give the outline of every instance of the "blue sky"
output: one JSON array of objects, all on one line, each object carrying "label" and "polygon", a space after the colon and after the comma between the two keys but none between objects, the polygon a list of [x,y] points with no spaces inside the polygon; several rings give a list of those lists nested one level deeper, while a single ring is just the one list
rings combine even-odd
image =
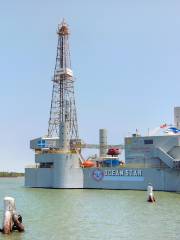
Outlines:
[{"label": "blue sky", "polygon": [[166,122],[173,123],[173,107],[180,105],[179,83],[180,75],[180,5],[180,1],[153,0],[149,1],[119,0],[101,0],[97,1],[69,0],[33,0],[29,1],[19,0],[0,1],[0,60],[1,72],[0,105],[1,109],[0,130],[1,135],[0,142],[1,149],[0,164],[0,170],[9,170],[24,171],[24,166],[34,162],[33,152],[29,148],[29,140],[47,133],[52,86],[51,80],[55,63],[57,41],[56,30],[58,24],[64,17],[69,25],[71,33],[70,43],[72,66],[76,79],[75,88],[80,137],[89,143],[98,143],[98,128],[108,128],[109,142],[115,144],[122,143],[124,137],[138,128],[141,133],[146,134],[148,128],[152,129]]}]

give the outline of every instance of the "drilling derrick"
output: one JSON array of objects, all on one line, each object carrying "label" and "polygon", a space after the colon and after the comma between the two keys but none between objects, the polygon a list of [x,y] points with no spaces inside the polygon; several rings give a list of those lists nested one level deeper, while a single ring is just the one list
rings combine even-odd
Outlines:
[{"label": "drilling derrick", "polygon": [[[108,178],[108,185],[105,180],[103,183],[103,179],[106,175],[101,168],[106,161],[111,161],[110,171],[114,177],[116,170],[112,169],[113,160],[115,159],[117,164],[119,163],[117,157],[112,156],[112,161],[107,155],[107,151],[117,149],[117,147],[122,148],[122,145],[107,145],[107,131],[101,128],[100,133],[99,144],[85,144],[78,136],[78,130],[74,91],[74,82],[73,73],[71,69],[70,55],[68,39],[69,39],[69,29],[66,23],[63,21],[58,27],[57,31],[58,39],[56,61],[53,78],[53,86],[49,120],[48,129],[48,135],[47,135],[30,140],[30,148],[35,151],[35,165],[33,166],[26,167],[25,172],[25,187],[31,187],[71,189],[74,188],[78,189],[83,188],[106,188],[104,187],[115,189],[120,185],[114,180],[111,186]],[[81,153],[81,148],[100,149],[100,157],[92,156],[86,162]],[[101,181],[100,185],[97,183]]]},{"label": "drilling derrick", "polygon": [[52,98],[51,103],[49,123],[48,130],[48,137],[59,137],[60,148],[65,149],[69,148],[70,140],[74,139],[78,139],[78,130],[76,110],[74,92],[74,82],[73,73],[71,69],[71,64],[69,46],[69,29],[66,23],[63,21],[58,27],[57,33],[58,37],[57,51],[55,69],[54,68],[53,85]]}]

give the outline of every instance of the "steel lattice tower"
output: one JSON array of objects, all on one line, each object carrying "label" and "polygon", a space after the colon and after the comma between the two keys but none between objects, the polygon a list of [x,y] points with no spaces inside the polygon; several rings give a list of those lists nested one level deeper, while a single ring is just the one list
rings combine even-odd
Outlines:
[{"label": "steel lattice tower", "polygon": [[59,137],[60,139],[65,136],[67,143],[72,139],[78,139],[78,129],[76,109],[75,103],[74,90],[74,82],[73,73],[71,69],[71,65],[69,45],[69,30],[67,24],[63,21],[58,27],[57,33],[58,35],[58,41],[57,50],[56,61],[53,80],[53,87],[50,114],[48,132],[48,137]]}]

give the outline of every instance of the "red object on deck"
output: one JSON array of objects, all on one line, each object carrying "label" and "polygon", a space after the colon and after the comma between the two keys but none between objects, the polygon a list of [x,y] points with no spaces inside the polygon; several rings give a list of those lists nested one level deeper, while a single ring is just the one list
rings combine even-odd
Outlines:
[{"label": "red object on deck", "polygon": [[96,165],[93,161],[87,160],[85,161],[80,165],[85,168],[95,167]]},{"label": "red object on deck", "polygon": [[120,154],[120,149],[118,148],[111,148],[109,149],[107,154],[110,155],[115,156]]}]

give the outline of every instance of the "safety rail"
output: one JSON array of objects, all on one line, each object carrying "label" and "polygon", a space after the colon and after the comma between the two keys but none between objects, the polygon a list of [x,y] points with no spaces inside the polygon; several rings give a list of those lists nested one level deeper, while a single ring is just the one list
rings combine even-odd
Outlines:
[{"label": "safety rail", "polygon": [[157,157],[159,157],[168,167],[173,168],[180,169],[180,161],[179,159],[175,159],[171,156],[163,149],[160,147],[156,148],[156,150]]},{"label": "safety rail", "polygon": [[123,168],[128,169],[151,169],[149,168],[156,169],[162,169],[169,168],[165,165],[150,164],[144,163],[137,164],[133,164],[129,163],[131,164],[125,164],[117,166],[105,166],[101,165],[94,167],[97,168],[106,169],[110,168],[109,169],[111,168],[120,169],[118,168],[125,169]]},{"label": "safety rail", "polygon": [[33,164],[25,166],[25,168],[39,168],[40,164],[38,162],[37,164]]}]

